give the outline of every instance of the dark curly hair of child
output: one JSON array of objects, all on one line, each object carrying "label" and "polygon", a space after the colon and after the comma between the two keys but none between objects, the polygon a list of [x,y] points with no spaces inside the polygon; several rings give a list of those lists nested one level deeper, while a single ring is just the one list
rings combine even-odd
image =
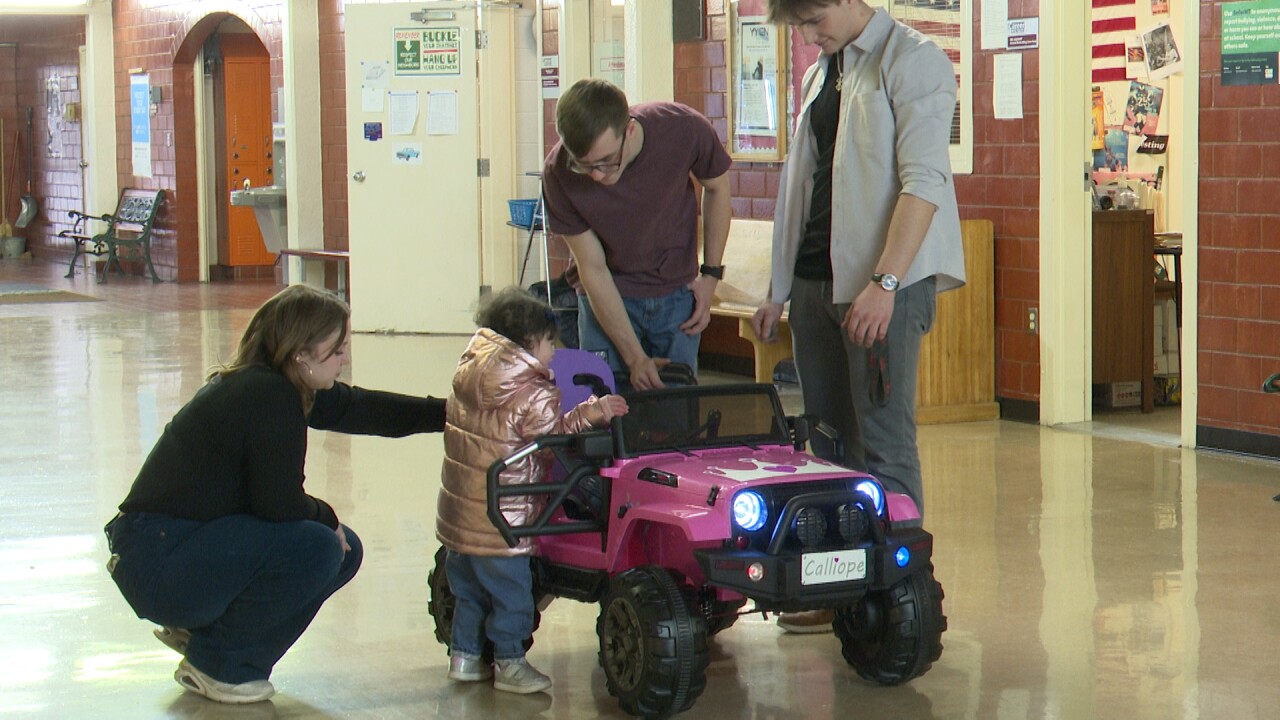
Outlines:
[{"label": "dark curly hair of child", "polygon": [[532,350],[538,340],[545,337],[554,342],[558,337],[558,328],[554,312],[550,305],[518,287],[512,286],[483,299],[474,319],[477,326],[491,329],[527,349]]}]

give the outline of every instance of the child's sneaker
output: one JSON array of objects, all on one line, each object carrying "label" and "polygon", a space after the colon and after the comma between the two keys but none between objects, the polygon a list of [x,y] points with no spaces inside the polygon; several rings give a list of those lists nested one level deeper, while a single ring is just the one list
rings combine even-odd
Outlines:
[{"label": "child's sneaker", "polygon": [[484,662],[482,658],[461,653],[452,653],[450,659],[449,678],[454,680],[467,682],[485,680],[493,677],[493,669],[488,663]]},{"label": "child's sneaker", "polygon": [[494,683],[494,688],[502,691],[520,694],[529,694],[548,690],[552,685],[552,680],[532,666],[523,658],[507,660],[498,660],[496,664],[496,673]]}]

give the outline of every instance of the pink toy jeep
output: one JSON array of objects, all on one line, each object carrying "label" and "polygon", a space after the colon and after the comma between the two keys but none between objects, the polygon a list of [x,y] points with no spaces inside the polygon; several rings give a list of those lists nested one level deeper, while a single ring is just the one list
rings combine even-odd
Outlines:
[{"label": "pink toy jeep", "polygon": [[[628,395],[630,411],[608,430],[545,437],[492,466],[489,472],[489,515],[509,544],[524,536],[537,536],[538,554],[534,558],[535,594],[601,604],[597,634],[608,689],[627,713],[649,717],[671,715],[690,708],[705,688],[709,636],[730,627],[741,613],[835,609],[834,629],[846,661],[865,679],[892,686],[922,675],[940,655],[946,622],[931,561],[932,536],[921,528],[918,510],[909,496],[888,492],[872,477],[804,453],[809,429],[805,418],[787,418],[771,384],[671,387]],[[500,471],[531,452],[549,451],[558,459],[551,481],[537,485],[498,485]],[[447,645],[454,611],[440,551],[430,582],[437,638]],[[500,496],[547,495],[546,509],[525,527],[511,527],[497,509]]]}]

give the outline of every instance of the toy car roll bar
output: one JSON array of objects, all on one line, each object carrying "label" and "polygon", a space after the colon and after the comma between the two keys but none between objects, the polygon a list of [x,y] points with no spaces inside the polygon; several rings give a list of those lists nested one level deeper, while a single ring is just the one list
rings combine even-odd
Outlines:
[{"label": "toy car roll bar", "polygon": [[[594,460],[611,456],[613,443],[610,431],[603,430],[576,434],[545,436],[521,448],[513,454],[492,463],[487,471],[487,515],[510,547],[515,547],[520,538],[541,535],[599,532],[606,528],[603,519],[562,519],[553,524],[549,521],[577,485],[599,472],[599,467]],[[507,485],[500,482],[502,472],[512,465],[537,452],[558,449],[573,449],[582,461],[574,463],[564,480],[524,484]],[[505,497],[547,495],[551,497],[530,524],[514,528],[501,511],[501,499]]]}]

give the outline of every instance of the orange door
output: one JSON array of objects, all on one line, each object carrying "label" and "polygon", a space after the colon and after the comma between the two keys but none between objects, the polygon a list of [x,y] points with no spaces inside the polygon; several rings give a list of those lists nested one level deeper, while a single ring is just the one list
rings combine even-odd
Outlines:
[{"label": "orange door", "polygon": [[224,60],[224,146],[226,150],[225,165],[228,184],[222,201],[228,203],[227,224],[227,266],[272,265],[276,256],[266,250],[253,208],[229,205],[229,191],[245,188],[246,179],[253,188],[275,184],[273,176],[269,56],[255,36],[224,34],[220,37]]}]

